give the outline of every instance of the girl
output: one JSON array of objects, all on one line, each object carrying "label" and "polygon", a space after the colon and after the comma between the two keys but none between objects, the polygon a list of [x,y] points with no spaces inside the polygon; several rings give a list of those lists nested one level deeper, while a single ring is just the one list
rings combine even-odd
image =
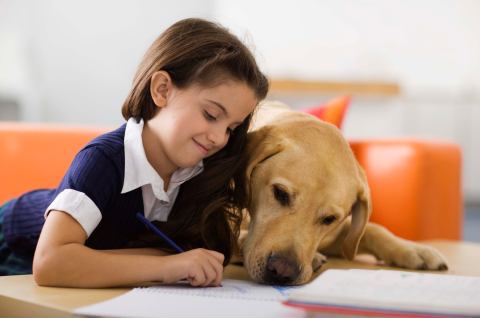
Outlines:
[{"label": "girl", "polygon": [[[217,286],[221,283],[223,268],[229,261],[238,236],[242,210],[247,204],[243,169],[246,161],[242,152],[253,110],[268,92],[268,81],[260,71],[250,51],[233,35],[219,25],[200,19],[187,19],[176,23],[159,36],[147,52],[136,73],[131,90],[122,108],[122,113],[127,122],[116,130],[96,138],[86,145],[76,156],[57,189],[31,191],[0,207],[0,226],[0,270],[3,275],[33,272],[35,281],[41,286],[106,287],[152,281],[174,282],[185,278],[194,286]],[[187,252],[174,255],[166,242],[147,232],[145,226],[134,216],[140,212]]]}]

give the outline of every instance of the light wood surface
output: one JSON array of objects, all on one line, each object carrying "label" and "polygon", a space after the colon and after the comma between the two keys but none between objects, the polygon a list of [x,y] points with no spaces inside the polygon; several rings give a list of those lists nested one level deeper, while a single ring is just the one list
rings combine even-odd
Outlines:
[{"label": "light wood surface", "polygon": [[[70,311],[76,308],[110,299],[130,291],[134,286],[129,286],[117,288],[96,289],[61,288],[43,287],[37,286],[32,275],[21,275],[0,277],[0,317],[7,317],[11,318],[20,317],[81,317],[72,315]],[[480,277],[480,244],[441,240],[421,242],[439,249],[447,259],[449,263],[449,271],[430,271],[429,273],[434,273]],[[339,269],[376,269],[399,270],[398,268],[376,265],[367,257],[360,256],[358,261],[349,262],[343,259],[335,258],[328,258],[328,262],[311,278],[313,279],[326,270],[334,268]],[[230,265],[225,268],[224,278],[251,280],[242,266]],[[136,286],[149,286],[157,283],[148,283]]]},{"label": "light wood surface", "polygon": [[299,93],[305,94],[306,93],[338,93],[359,94],[395,96],[400,94],[400,88],[396,83],[373,82],[325,82],[305,81],[277,79],[273,79],[271,82],[271,90],[274,92]]}]

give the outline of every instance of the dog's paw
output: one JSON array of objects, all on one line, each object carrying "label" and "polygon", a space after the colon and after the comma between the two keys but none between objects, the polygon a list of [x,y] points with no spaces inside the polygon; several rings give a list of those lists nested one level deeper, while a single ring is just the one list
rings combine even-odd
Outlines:
[{"label": "dog's paw", "polygon": [[444,256],[439,251],[432,247],[412,242],[402,242],[398,248],[392,250],[389,256],[383,259],[388,265],[412,269],[429,270],[448,270],[447,262]]},{"label": "dog's paw", "polygon": [[312,262],[312,268],[314,272],[315,272],[320,269],[323,265],[327,263],[327,257],[322,254],[318,252],[316,252]]}]

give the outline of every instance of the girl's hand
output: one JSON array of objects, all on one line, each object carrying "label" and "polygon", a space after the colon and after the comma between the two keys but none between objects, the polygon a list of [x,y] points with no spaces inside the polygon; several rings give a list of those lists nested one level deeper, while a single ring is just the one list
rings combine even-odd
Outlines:
[{"label": "girl's hand", "polygon": [[165,264],[162,270],[163,274],[160,280],[165,283],[172,283],[180,280],[185,279],[193,286],[199,286],[203,287],[210,286],[219,286],[222,280],[224,255],[215,251],[208,250],[199,248],[182,253],[164,257]]}]

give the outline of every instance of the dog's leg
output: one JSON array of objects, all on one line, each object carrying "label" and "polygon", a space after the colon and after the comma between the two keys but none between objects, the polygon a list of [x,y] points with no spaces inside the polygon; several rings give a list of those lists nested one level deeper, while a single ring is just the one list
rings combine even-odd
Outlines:
[{"label": "dog's leg", "polygon": [[[373,254],[377,259],[382,260],[388,265],[414,269],[437,270],[448,270],[447,262],[443,255],[434,248],[397,237],[382,226],[368,222],[365,232],[359,244],[358,253],[366,253]],[[321,252],[327,255],[341,255],[341,248],[343,241],[350,227],[350,221],[346,220],[340,233],[331,245],[321,249]]]},{"label": "dog's leg", "polygon": [[367,226],[365,233],[360,243],[360,249],[370,253],[379,259],[383,260],[389,265],[414,269],[437,270],[448,270],[447,262],[443,255],[434,248],[425,245],[402,239],[394,235],[384,227],[370,222]]}]

